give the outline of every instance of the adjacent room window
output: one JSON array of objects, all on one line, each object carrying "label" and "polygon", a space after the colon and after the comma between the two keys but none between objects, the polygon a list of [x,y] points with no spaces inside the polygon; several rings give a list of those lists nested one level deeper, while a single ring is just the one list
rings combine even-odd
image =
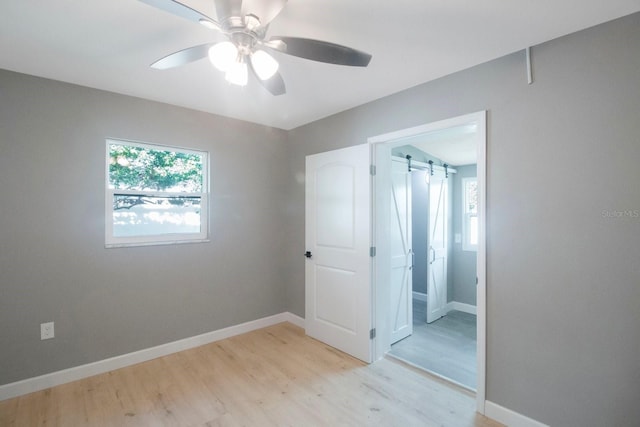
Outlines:
[{"label": "adjacent room window", "polygon": [[462,181],[463,205],[463,217],[462,221],[463,229],[463,250],[472,251],[477,251],[478,245],[478,201],[477,178],[473,177],[474,178],[463,178]]},{"label": "adjacent room window", "polygon": [[208,234],[208,157],[207,152],[119,140],[106,140],[106,247],[165,244],[206,241]]}]

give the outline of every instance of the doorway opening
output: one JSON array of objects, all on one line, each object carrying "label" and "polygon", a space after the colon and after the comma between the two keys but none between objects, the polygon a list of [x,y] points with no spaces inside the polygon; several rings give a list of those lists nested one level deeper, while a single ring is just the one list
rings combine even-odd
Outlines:
[{"label": "doorway opening", "polygon": [[369,140],[376,172],[373,180],[374,242],[376,253],[374,260],[374,278],[375,312],[373,319],[377,332],[374,359],[387,354],[399,358],[476,392],[478,412],[483,413],[485,390],[485,240],[484,235],[486,116],[484,111],[374,137]]},{"label": "doorway opening", "polygon": [[[413,145],[392,148],[392,193],[391,210],[392,256],[402,256],[405,245],[399,245],[398,230],[406,230],[406,239],[401,239],[411,253],[411,264],[403,271],[404,275],[391,273],[391,310],[393,326],[390,355],[475,391],[476,387],[476,249],[465,242],[477,244],[477,196],[475,156],[463,155],[464,147],[470,145],[475,148],[472,131],[459,127],[426,135],[422,142],[433,141],[455,143],[459,151],[452,151],[443,158],[438,158],[420,148]],[[400,222],[396,213],[404,211],[398,205],[407,206],[407,221]],[[406,288],[412,292],[407,295],[400,295],[393,290]],[[397,307],[407,307],[413,312],[401,313]],[[400,277],[406,278],[406,283],[398,283]],[[427,156],[427,161],[412,161]],[[398,335],[397,329],[405,333]]]}]

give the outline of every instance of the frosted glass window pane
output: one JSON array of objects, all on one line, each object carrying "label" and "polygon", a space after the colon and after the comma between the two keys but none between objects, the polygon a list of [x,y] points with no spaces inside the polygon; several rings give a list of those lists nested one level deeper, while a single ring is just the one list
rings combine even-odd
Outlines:
[{"label": "frosted glass window pane", "polygon": [[158,197],[121,195],[115,194],[114,198],[113,213],[113,236],[118,237],[145,236],[173,234],[198,233],[201,231],[201,197]]},{"label": "frosted glass window pane", "polygon": [[478,243],[478,217],[476,216],[471,216],[469,220],[469,243],[472,245],[477,245]]}]

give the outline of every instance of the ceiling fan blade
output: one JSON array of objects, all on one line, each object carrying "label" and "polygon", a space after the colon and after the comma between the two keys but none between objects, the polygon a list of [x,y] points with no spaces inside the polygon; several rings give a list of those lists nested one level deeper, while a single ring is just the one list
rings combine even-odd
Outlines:
[{"label": "ceiling fan blade", "polygon": [[241,16],[242,8],[242,0],[214,0],[215,5],[217,18],[219,22],[223,23],[226,18],[232,17]]},{"label": "ceiling fan blade", "polygon": [[287,3],[287,0],[243,0],[242,5],[242,15],[251,14],[257,16],[262,26],[266,26],[280,13]]},{"label": "ceiling fan blade", "polygon": [[276,36],[269,39],[265,46],[283,53],[298,57],[321,62],[339,65],[367,67],[372,57],[370,54],[351,48],[329,42],[303,38],[294,37]]},{"label": "ceiling fan blade", "polygon": [[144,3],[157,8],[197,23],[204,21],[208,22],[210,27],[220,29],[220,25],[213,19],[194,9],[175,0],[138,0]]},{"label": "ceiling fan blade", "polygon": [[280,73],[276,72],[272,77],[266,80],[261,80],[258,76],[253,66],[249,60],[249,65],[252,73],[257,81],[274,96],[278,96],[286,93],[285,83]]},{"label": "ceiling fan blade", "polygon": [[177,67],[203,58],[207,56],[210,48],[217,43],[214,42],[195,46],[178,51],[166,56],[150,65],[153,68],[162,70]]}]

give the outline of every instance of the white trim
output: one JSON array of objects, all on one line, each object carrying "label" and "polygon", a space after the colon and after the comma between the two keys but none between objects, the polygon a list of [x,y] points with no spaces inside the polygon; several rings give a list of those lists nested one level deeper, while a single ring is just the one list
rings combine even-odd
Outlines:
[{"label": "white trim", "polygon": [[478,139],[476,143],[477,157],[477,171],[476,175],[478,182],[478,247],[476,261],[477,280],[476,293],[476,300],[477,316],[476,320],[477,336],[477,361],[476,410],[483,415],[485,411],[486,387],[486,319],[487,315],[486,296],[487,291],[486,276],[486,195],[487,191],[486,170],[486,156],[487,134],[486,124],[487,112],[481,111],[473,115],[476,119]]},{"label": "white trim", "polygon": [[[455,301],[447,302],[446,311],[448,312],[452,310],[455,310],[475,315],[477,315],[477,307],[473,305],[459,302]],[[412,293],[412,298],[417,301],[426,302],[427,300],[427,295],[428,294],[414,291]]]},{"label": "white trim", "polygon": [[[479,115],[485,116],[486,111],[482,111],[478,112],[441,120],[409,128],[407,128],[367,138],[370,144],[385,143],[399,140],[430,132],[449,128],[467,124],[478,121]],[[404,144],[402,141],[397,144],[399,146]],[[484,130],[484,123],[482,123],[482,127]]]},{"label": "white trim", "polygon": [[549,427],[549,426],[504,407],[490,401],[485,401],[485,416],[497,421],[510,427]]},{"label": "white trim", "polygon": [[477,315],[477,307],[473,305],[459,302],[455,301],[452,301],[447,304],[447,312],[452,311],[450,310],[455,310],[475,315]]},{"label": "white trim", "polygon": [[0,385],[0,401],[89,377],[136,364],[231,337],[284,322],[289,322],[302,328],[305,320],[298,316],[288,312],[278,314],[233,326],[157,346],[67,369],[3,385]]},{"label": "white trim", "polygon": [[[105,144],[105,248],[114,248],[161,245],[208,242],[209,230],[209,204],[210,184],[209,173],[210,161],[209,152],[205,151],[126,140],[107,138]],[[157,151],[165,149],[183,153],[201,156],[202,160],[202,188],[200,192],[180,192],[143,190],[139,191],[115,189],[109,187],[110,173],[110,145],[132,146]],[[200,198],[200,232],[168,233],[132,236],[114,236],[113,223],[113,203],[115,195],[135,195],[153,197],[187,196]]]},{"label": "white trim", "polygon": [[283,312],[285,313],[281,313],[277,316],[282,316],[283,318],[284,319],[280,322],[284,321],[288,322],[303,329],[305,328],[305,319],[299,316],[289,312]]},{"label": "white trim", "polygon": [[412,297],[415,301],[416,300],[423,302],[426,302],[427,300],[427,295],[428,294],[424,293],[413,291],[412,293]]},{"label": "white trim", "polygon": [[390,348],[390,329],[385,306],[387,299],[383,297],[389,291],[384,280],[376,280],[376,276],[385,277],[389,267],[385,259],[388,253],[384,239],[389,227],[384,227],[389,217],[385,210],[386,185],[382,179],[389,176],[387,161],[391,156],[391,147],[403,145],[403,139],[434,131],[472,123],[476,124],[477,175],[479,192],[478,208],[478,224],[479,228],[477,262],[477,367],[476,410],[483,415],[485,411],[486,381],[486,241],[485,237],[486,193],[486,149],[487,133],[486,128],[487,112],[483,110],[478,112],[374,136],[366,139],[371,146],[371,164],[376,168],[376,175],[372,177],[372,192],[373,204],[372,213],[374,220],[372,224],[372,244],[377,250],[376,257],[372,258],[373,279],[372,284],[374,292],[372,305],[373,325],[377,331],[374,341],[374,360],[383,356]]}]

